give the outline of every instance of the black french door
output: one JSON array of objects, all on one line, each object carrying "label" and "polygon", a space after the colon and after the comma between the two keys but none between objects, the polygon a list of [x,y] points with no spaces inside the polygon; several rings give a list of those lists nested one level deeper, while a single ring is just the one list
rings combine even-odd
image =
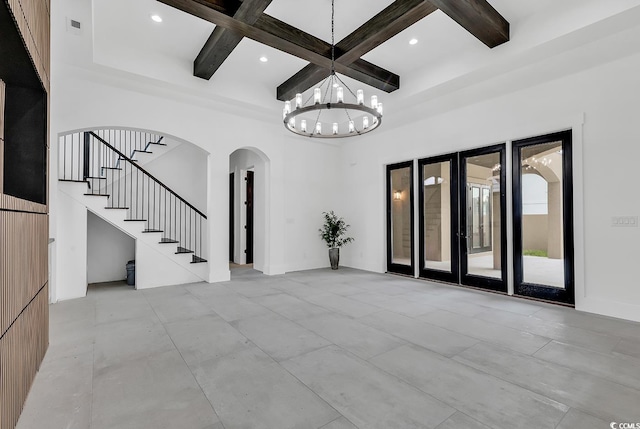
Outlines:
[{"label": "black french door", "polygon": [[506,268],[507,263],[506,244],[506,173],[505,169],[506,149],[504,143],[492,146],[466,151],[459,153],[460,170],[459,175],[460,217],[459,243],[460,249],[460,282],[465,285],[507,293]]},{"label": "black french door", "polygon": [[504,163],[506,154],[504,144],[423,159],[418,161],[419,169],[418,175],[419,185],[419,265],[421,277],[503,292],[507,292],[506,273],[506,200]]},{"label": "black french door", "polygon": [[413,166],[413,160],[387,166],[386,189],[387,211],[387,271],[407,275],[414,275],[414,237]]},{"label": "black french door", "polygon": [[513,142],[513,174],[514,288],[515,294],[570,304],[575,302],[574,287],[573,208],[572,163],[572,151],[571,130]]},{"label": "black french door", "polygon": [[454,283],[459,283],[458,212],[458,153],[445,155],[418,160],[418,174],[419,218],[419,262],[420,276],[427,278]]}]

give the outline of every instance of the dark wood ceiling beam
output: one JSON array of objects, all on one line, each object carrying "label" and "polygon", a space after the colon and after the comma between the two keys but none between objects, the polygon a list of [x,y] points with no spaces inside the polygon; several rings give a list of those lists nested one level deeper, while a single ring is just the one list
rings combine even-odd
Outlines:
[{"label": "dark wood ceiling beam", "polygon": [[[365,54],[431,13],[438,9],[433,4],[422,0],[397,0],[346,37],[336,45],[336,64],[350,65],[367,75],[366,69],[372,63],[367,63],[359,58]],[[309,64],[277,88],[277,98],[282,101],[292,99],[296,93],[303,92],[319,82],[330,74],[330,70],[314,64]],[[384,85],[371,85],[386,92],[391,92],[399,88],[399,76],[391,73]],[[368,82],[358,79],[364,83]]]},{"label": "dark wood ceiling beam", "polygon": [[[194,75],[204,79],[210,79],[244,37],[240,34],[236,33],[217,25],[201,50],[194,62]],[[244,0],[237,8],[233,16],[233,18],[248,24],[254,24],[273,0]]]},{"label": "dark wood ceiling beam", "polygon": [[490,48],[492,48],[509,41],[510,35],[510,26],[507,20],[501,15],[485,0],[428,0],[435,6],[441,10]]},{"label": "dark wood ceiling beam", "polygon": [[[157,0],[163,3],[237,33],[243,36],[298,57],[327,69],[331,69],[331,45],[313,36],[283,22],[263,13],[253,25],[248,24],[238,20],[231,16],[231,9],[223,10],[209,6],[209,0]],[[337,72],[355,79],[382,90],[388,91],[395,85],[397,90],[398,76],[363,60],[359,60],[349,65],[336,63],[335,67]]]}]

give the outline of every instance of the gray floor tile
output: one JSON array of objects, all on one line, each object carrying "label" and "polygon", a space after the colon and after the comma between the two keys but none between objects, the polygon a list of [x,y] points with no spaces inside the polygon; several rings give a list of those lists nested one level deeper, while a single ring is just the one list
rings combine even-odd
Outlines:
[{"label": "gray floor tile", "polygon": [[569,408],[565,405],[514,385],[424,349],[414,346],[403,346],[372,359],[372,363],[388,372],[397,376],[436,398],[488,426],[494,428],[555,428]]},{"label": "gray floor tile", "polygon": [[133,290],[125,292],[127,294],[116,299],[109,299],[108,295],[105,295],[105,299],[95,300],[96,318],[96,324],[107,323],[118,321],[133,319],[137,319],[145,317],[154,317],[155,313],[141,292]]},{"label": "gray floor tile", "polygon": [[219,420],[205,396],[177,351],[175,350],[145,357],[136,361],[130,361],[98,371],[94,379],[92,411],[92,429],[110,429],[114,428],[125,429],[159,428],[174,429],[178,427],[205,429],[219,428]]},{"label": "gray floor tile", "polygon": [[334,346],[326,348],[283,362],[283,366],[358,427],[375,429],[401,428],[405,429],[418,428],[434,428],[455,412],[452,408],[363,361]]},{"label": "gray floor tile", "polygon": [[277,314],[269,314],[267,315],[254,317],[231,322],[234,327],[274,359],[278,361],[288,359],[331,344],[330,342],[314,333],[291,321]]},{"label": "gray floor tile", "polygon": [[298,320],[299,324],[325,338],[337,345],[366,360],[372,357],[390,350],[406,343],[398,338],[390,335],[345,316],[334,314],[329,314]]},{"label": "gray floor tile", "polygon": [[600,334],[592,331],[538,318],[534,315],[530,316],[500,310],[492,309],[475,316],[478,318],[487,321],[556,340],[567,343],[587,348],[595,351],[608,352],[612,351],[620,340],[618,337]]},{"label": "gray floor tile", "polygon": [[634,388],[640,387],[640,360],[635,358],[622,355],[610,355],[589,351],[585,349],[553,341],[538,352],[534,356],[547,361],[559,364],[571,369],[580,370]]},{"label": "gray floor tile", "polygon": [[559,424],[556,429],[573,429],[577,428],[584,429],[596,429],[609,428],[611,422],[601,420],[583,412],[575,409],[570,409],[563,420]]},{"label": "gray floor tile", "polygon": [[200,318],[176,321],[163,326],[185,361],[191,367],[206,360],[223,356],[247,347],[249,340],[241,334],[227,322],[217,316],[208,315]]},{"label": "gray floor tile", "polygon": [[484,292],[478,291],[465,296],[464,300],[478,304],[483,306],[516,313],[528,315],[534,314],[543,308],[542,306],[535,303],[514,297],[505,296]]},{"label": "gray floor tile", "polygon": [[195,284],[183,285],[184,289],[193,295],[197,297],[208,297],[218,295],[233,295],[237,294],[227,285],[229,283],[193,283]]},{"label": "gray floor tile", "polygon": [[351,284],[340,282],[335,282],[323,280],[321,281],[309,283],[309,287],[310,286],[319,290],[326,293],[332,293],[337,295],[346,296],[350,296],[354,294],[362,293],[364,290],[361,288]]},{"label": "gray floor tile", "polygon": [[263,296],[254,298],[251,300],[291,320],[315,316],[323,314],[330,314],[329,310],[303,300],[297,297],[296,297],[283,293],[282,294]]},{"label": "gray floor tile", "polygon": [[[122,282],[89,286],[86,298],[50,305],[50,347],[29,396],[18,428],[175,428],[218,429],[253,428],[347,429],[433,427],[440,429],[501,427],[507,419],[512,419],[506,427],[546,427],[559,420],[558,429],[573,427],[608,427],[609,421],[637,422],[640,399],[640,324],[583,313],[575,310],[457,287],[342,267],[337,272],[328,268],[268,277],[248,267],[233,267],[230,281],[215,284],[199,283],[138,291]],[[557,339],[533,356],[514,351],[530,352],[537,344],[536,337]],[[277,362],[255,344],[280,359],[300,354],[293,358]]]},{"label": "gray floor tile", "polygon": [[153,309],[162,323],[168,323],[180,320],[191,319],[215,314],[211,308],[196,297],[185,292],[186,293],[174,296],[160,297],[150,300]]},{"label": "gray floor tile", "polygon": [[271,311],[264,307],[255,303],[243,296],[237,295],[219,295],[215,296],[200,297],[199,300],[212,309],[221,317],[228,322],[240,319],[252,317],[271,313]]},{"label": "gray floor tile", "polygon": [[344,417],[341,417],[337,419],[324,426],[323,425],[321,429],[358,429],[357,427],[350,422]]},{"label": "gray floor tile", "polygon": [[533,354],[548,343],[550,339],[526,332],[520,331],[507,327],[487,322],[479,319],[461,315],[442,310],[439,310],[417,318],[423,321],[449,330],[467,335],[478,339],[496,343],[526,354]]},{"label": "gray floor tile", "polygon": [[640,359],[640,339],[635,339],[625,338],[620,340],[620,342],[614,347],[613,352],[618,353]]},{"label": "gray floor tile", "polygon": [[490,427],[485,425],[470,417],[458,411],[448,419],[436,428],[439,429],[491,429]]},{"label": "gray floor tile", "polygon": [[319,428],[340,416],[335,410],[255,346],[251,346],[240,351],[201,363],[194,370],[195,375],[207,397],[214,407],[226,429],[242,428],[261,429],[296,429]]},{"label": "gray floor tile", "polygon": [[124,361],[142,358],[148,355],[173,350],[174,346],[161,323],[155,318],[131,319],[102,324],[96,328],[94,351],[94,364],[96,369],[114,365]]},{"label": "gray floor tile", "polygon": [[255,282],[250,281],[246,282],[234,282],[228,287],[233,291],[242,295],[246,297],[252,297],[270,295],[280,293],[280,290],[275,288],[271,286],[265,282]]},{"label": "gray floor tile", "polygon": [[90,322],[83,320],[77,321],[68,321],[61,323],[50,324],[50,343],[47,352],[47,358],[54,359],[64,357],[70,357],[89,352],[93,352],[93,348],[95,339],[95,323]]},{"label": "gray floor tile", "polygon": [[64,357],[53,360],[46,356],[37,375],[37,381],[31,388],[22,414],[16,429],[32,429],[44,427],[54,429],[86,429],[90,427],[91,420],[92,375],[93,367],[93,353],[90,352],[74,356]]},{"label": "gray floor tile", "polygon": [[640,323],[611,318],[582,312],[560,307],[546,307],[535,313],[535,316],[547,320],[563,323],[572,326],[590,330],[607,335],[640,339]]},{"label": "gray floor tile", "polygon": [[378,311],[381,309],[346,297],[333,294],[323,294],[321,295],[314,295],[303,298],[307,301],[327,309],[355,318],[361,317]]},{"label": "gray floor tile", "polygon": [[488,307],[462,300],[446,296],[441,296],[437,295],[435,296],[431,295],[431,296],[421,298],[421,302],[424,302],[433,307],[439,309],[443,309],[450,312],[466,316],[473,317],[488,310]]},{"label": "gray floor tile", "polygon": [[50,326],[72,322],[95,323],[95,305],[88,303],[86,299],[81,299],[83,298],[59,302],[50,306],[49,310],[50,314]]},{"label": "gray floor tile", "polygon": [[436,310],[436,308],[430,305],[420,302],[413,302],[403,296],[390,296],[373,292],[365,292],[348,296],[351,299],[362,302],[396,313],[412,317],[423,315]]},{"label": "gray floor tile", "polygon": [[407,341],[421,346],[446,356],[453,356],[478,342],[478,340],[440,327],[422,322],[421,321],[386,311],[383,311],[358,319],[360,322]]},{"label": "gray floor tile", "polygon": [[319,295],[327,293],[319,289],[297,281],[286,281],[273,286],[277,289],[299,298],[303,298],[314,295]]},{"label": "gray floor tile", "polygon": [[505,380],[575,408],[580,408],[604,419],[621,419],[632,420],[638,418],[637,406],[640,402],[640,391],[606,380],[588,373],[578,371],[490,344],[482,343],[464,351],[454,359]]}]

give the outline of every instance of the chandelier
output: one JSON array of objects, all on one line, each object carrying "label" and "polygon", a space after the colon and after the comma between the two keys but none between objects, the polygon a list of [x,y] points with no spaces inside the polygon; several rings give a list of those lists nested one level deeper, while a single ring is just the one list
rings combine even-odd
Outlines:
[{"label": "chandelier", "polygon": [[360,89],[355,93],[335,74],[335,47],[334,30],[335,0],[331,1],[331,74],[315,88],[310,96],[303,103],[303,94],[298,93],[293,101],[285,101],[283,111],[283,123],[288,130],[301,136],[317,138],[340,138],[360,135],[373,131],[381,125],[383,112],[383,104],[379,103],[376,95],[371,96],[370,105],[365,105],[364,91]]}]

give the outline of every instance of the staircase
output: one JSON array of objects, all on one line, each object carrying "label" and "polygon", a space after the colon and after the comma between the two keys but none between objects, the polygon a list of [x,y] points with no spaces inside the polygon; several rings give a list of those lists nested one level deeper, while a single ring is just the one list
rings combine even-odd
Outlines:
[{"label": "staircase", "polygon": [[59,149],[59,188],[92,212],[135,238],[153,246],[160,252],[200,279],[205,280],[207,275],[204,240],[206,233],[206,215],[160,181],[141,166],[144,156],[153,153],[155,149],[166,149],[163,136],[127,130],[99,130],[71,134],[61,137]]}]

